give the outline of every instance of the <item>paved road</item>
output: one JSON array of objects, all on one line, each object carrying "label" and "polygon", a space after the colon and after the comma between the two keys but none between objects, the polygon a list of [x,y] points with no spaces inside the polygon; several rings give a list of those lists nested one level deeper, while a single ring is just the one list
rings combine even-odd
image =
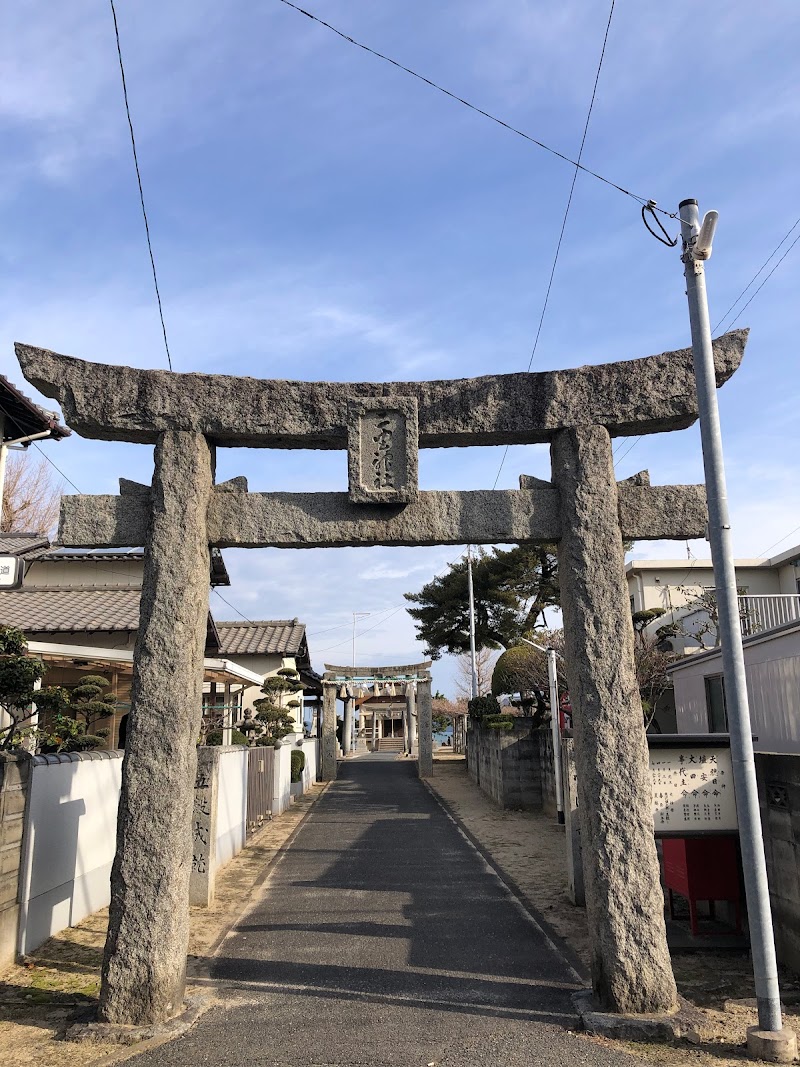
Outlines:
[{"label": "paved road", "polygon": [[340,776],[311,811],[288,850],[279,858],[261,895],[222,946],[210,970],[220,1006],[210,1010],[186,1036],[135,1059],[138,1067],[195,1067],[202,1064],[225,1064],[231,1067],[295,1067],[452,1065],[456,1067],[521,1067],[527,1065],[631,1067],[641,1061],[612,1053],[568,1031],[575,1023],[569,995],[578,984],[570,966],[518,904],[415,775],[415,765],[401,761],[359,759],[340,765]]}]

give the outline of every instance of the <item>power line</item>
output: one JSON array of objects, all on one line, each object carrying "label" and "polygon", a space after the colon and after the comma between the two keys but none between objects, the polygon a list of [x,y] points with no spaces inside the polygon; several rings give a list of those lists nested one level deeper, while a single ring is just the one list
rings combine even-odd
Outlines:
[{"label": "power line", "polygon": [[121,49],[119,30],[114,0],[110,0],[114,26],[126,115],[129,127],[132,150],[149,255],[163,336],[169,369],[172,370],[172,365],[154,257],[139,165],[134,132],[130,111],[125,73]]},{"label": "power line", "polygon": [[[386,623],[396,614],[405,608],[405,605],[400,605],[394,609],[388,617],[377,623],[355,634],[357,638]],[[351,636],[339,642],[317,651],[315,655],[319,655],[327,651],[340,647],[344,644],[349,644],[351,640]]]},{"label": "power line", "polygon": [[[317,636],[343,628],[346,626],[352,626],[352,621],[350,622],[346,622],[319,631],[315,631],[306,635],[309,637]],[[370,612],[369,614],[373,616],[380,615],[392,610],[394,606],[392,606],[377,612]]]},{"label": "power line", "polygon": [[[585,169],[580,164],[587,137],[590,122],[596,97],[599,79],[602,68],[616,1],[612,0],[590,101],[577,158],[567,201],[540,316],[527,370],[529,372],[534,360],[548,306],[555,273],[575,190],[579,170]],[[508,444],[503,454],[492,489],[496,488],[501,473],[509,450]]]},{"label": "power line", "polygon": [[632,450],[642,439],[644,435],[640,435],[632,440],[633,441],[625,451],[620,456],[615,459],[617,464],[629,454]]},{"label": "power line", "polygon": [[763,557],[772,549],[786,540],[794,534],[800,531],[800,526],[798,526],[783,537],[758,554],[759,557]]},{"label": "power line", "polygon": [[220,593],[216,587],[214,587],[213,591],[222,601],[245,621],[251,625],[255,625],[255,623],[230,602]]},{"label": "power line", "polygon": [[[347,34],[341,30],[289,0],[278,0],[283,4],[329,30],[345,41],[406,73],[453,100],[562,160],[644,205],[650,202],[649,198],[642,197],[585,166],[509,123],[461,97],[429,78],[406,66],[399,61],[382,53]],[[673,214],[655,206],[655,210],[672,218],[678,218],[677,213]]]},{"label": "power line", "polygon": [[35,441],[31,442],[37,450],[58,473],[63,478],[75,489],[77,493],[81,494],[81,490],[74,483],[39,446]]},{"label": "power line", "polygon": [[[386,623],[396,614],[402,610],[407,610],[407,604],[397,606],[395,609],[387,608],[380,612],[369,614],[385,614],[386,611],[392,611],[388,617],[356,634],[357,638]],[[433,581],[448,568],[452,567],[463,555],[463,550],[457,557],[435,572]],[[320,650],[317,650],[315,654],[320,655],[325,652],[339,647],[350,642],[351,638],[349,637],[337,643]],[[349,623],[345,623],[341,626],[352,625]],[[330,629],[336,629],[341,627],[333,627]],[[321,634],[328,631],[320,631]]]},{"label": "power line", "polygon": [[[713,328],[715,332],[728,317],[732,311],[780,249],[793,232],[800,224],[800,218],[798,218],[776,247],[770,254],[759,269]],[[735,323],[752,300],[771,276],[796,243],[800,235],[798,235],[772,270],[749,300],[741,309],[731,324]]]},{"label": "power line", "polygon": [[[718,321],[712,329],[715,333],[780,249],[800,224],[800,218],[798,218],[764,262],[723,316]],[[727,331],[732,328],[747,308],[767,283],[784,260],[800,240],[800,234],[798,234],[747,301],[740,309],[735,318],[726,326]],[[625,457],[641,439],[641,434],[616,462]]]},{"label": "power line", "polygon": [[[763,288],[800,239],[800,234],[798,234],[786,250],[747,301],[741,308],[734,319],[730,323],[728,328],[732,328],[753,300]],[[798,220],[783,240],[778,246],[769,258],[772,258],[780,247],[795,227],[800,223],[800,218]],[[749,284],[752,284],[754,277]]]}]

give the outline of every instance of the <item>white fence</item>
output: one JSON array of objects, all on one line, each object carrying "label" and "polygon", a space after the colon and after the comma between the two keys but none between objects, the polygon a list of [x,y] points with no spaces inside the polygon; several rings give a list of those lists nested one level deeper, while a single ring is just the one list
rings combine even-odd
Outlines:
[{"label": "white fence", "polygon": [[216,860],[218,868],[224,865],[246,846],[247,817],[248,749],[244,747],[237,747],[221,751],[219,759],[219,775],[217,799],[216,844]]},{"label": "white fence", "polygon": [[105,751],[88,753],[36,756],[31,768],[23,844],[23,860],[20,873],[20,905],[18,951],[23,954],[30,952],[52,935],[79,922],[93,912],[108,905],[110,898],[109,878],[116,849],[117,810],[121,784],[122,751]]},{"label": "white fence", "polygon": [[761,633],[800,620],[800,594],[760,595],[746,595],[738,596],[743,637]]},{"label": "white fence", "polygon": [[[110,903],[110,875],[116,848],[117,811],[121,786],[122,751],[97,751],[34,757],[31,765],[19,878],[19,920],[17,946],[19,953],[29,954],[51,936],[77,923]],[[213,845],[207,853],[208,901],[212,900],[214,874],[245,847],[247,828],[248,748],[232,747],[217,750],[210,762],[214,769],[213,812],[206,825]],[[291,742],[273,749],[264,749],[265,757],[274,758],[272,814],[277,816],[291,805]],[[302,746],[307,758],[303,778],[303,792],[316,781],[317,740],[308,738]]]}]

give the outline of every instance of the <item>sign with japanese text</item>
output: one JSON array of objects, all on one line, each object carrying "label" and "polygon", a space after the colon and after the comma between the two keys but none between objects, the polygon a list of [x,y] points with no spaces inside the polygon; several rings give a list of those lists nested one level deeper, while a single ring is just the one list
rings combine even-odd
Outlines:
[{"label": "sign with japanese text", "polygon": [[730,751],[728,747],[694,746],[690,743],[685,746],[665,747],[651,747],[649,755],[653,787],[654,828],[657,834],[706,833],[736,832],[738,828]]}]

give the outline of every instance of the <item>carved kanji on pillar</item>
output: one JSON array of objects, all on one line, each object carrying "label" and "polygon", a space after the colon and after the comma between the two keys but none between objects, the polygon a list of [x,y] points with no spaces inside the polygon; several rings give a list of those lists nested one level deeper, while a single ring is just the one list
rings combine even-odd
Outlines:
[{"label": "carved kanji on pillar", "polygon": [[[87,438],[157,444],[157,464],[152,488],[121,480],[120,496],[62,497],[60,543],[73,547],[146,546],[142,628],[137,645],[126,777],[121,800],[119,843],[101,1001],[107,1017],[133,1024],[158,1022],[176,1010],[182,994],[188,927],[178,898],[188,892],[198,693],[187,677],[203,663],[199,579],[208,547],[560,543],[562,597],[581,795],[583,854],[595,990],[602,1009],[625,1012],[666,1011],[675,1000],[658,885],[641,706],[634,681],[631,626],[624,586],[622,540],[703,537],[707,521],[702,486],[650,486],[646,473],[618,484],[613,479],[610,438],[685,429],[698,419],[693,363],[690,349],[624,362],[559,371],[492,376],[454,381],[387,383],[308,383],[141,370],[87,362],[19,344],[16,351],[27,381],[61,403],[68,426]],[[348,493],[249,493],[244,478],[211,488],[211,460],[204,438],[218,446],[349,449]],[[552,443],[552,482],[523,476],[518,491],[420,492],[417,485],[417,448],[538,443]],[[164,678],[173,667],[164,650],[173,647],[175,618],[184,627],[170,710],[182,726],[170,753],[153,749],[151,708],[163,707]],[[717,384],[722,385],[739,366],[748,333],[734,330],[715,341]],[[418,680],[419,773],[430,774],[430,681]],[[335,697],[326,686],[322,731],[324,775],[335,777]],[[159,904],[163,864],[135,862],[148,834],[150,851],[168,865],[169,908]],[[170,799],[153,821],[147,807],[156,795]],[[625,757],[625,774],[618,777],[618,758]]]}]

